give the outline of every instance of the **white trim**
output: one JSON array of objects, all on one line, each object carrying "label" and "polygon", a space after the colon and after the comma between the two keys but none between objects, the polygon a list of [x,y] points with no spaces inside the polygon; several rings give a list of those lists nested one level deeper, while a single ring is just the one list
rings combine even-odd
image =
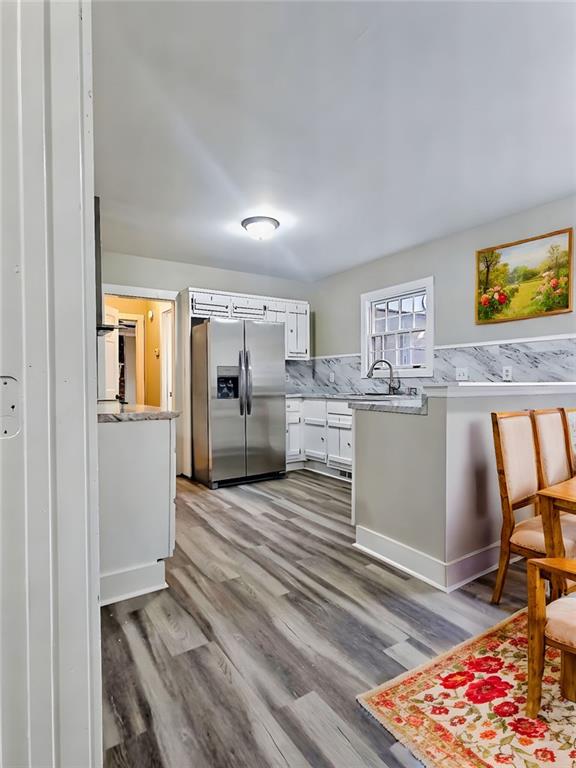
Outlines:
[{"label": "white trim", "polygon": [[445,561],[363,526],[356,526],[356,542],[353,546],[368,555],[388,564],[445,592],[450,592],[497,568],[500,542],[496,542],[449,561]]},{"label": "white trim", "polygon": [[0,440],[0,529],[2,533],[0,544],[0,705],[2,725],[1,764],[7,766],[77,766],[97,768],[102,762],[99,605],[98,512],[94,223],[91,81],[91,8],[88,0],[35,3],[18,0],[0,7],[0,49],[2,80],[0,119],[1,195],[0,250],[0,372],[13,377],[20,386],[21,428],[12,438]]},{"label": "white trim", "polygon": [[166,300],[175,301],[178,296],[178,291],[167,290],[163,289],[156,289],[104,283],[102,286],[102,293],[124,297],[142,298],[160,300]]},{"label": "white trim", "polygon": [[125,570],[102,574],[100,581],[100,605],[103,606],[151,592],[161,590],[167,587],[165,580],[165,565],[163,560],[138,566]]},{"label": "white trim", "polygon": [[[466,342],[455,344],[434,345],[434,350],[451,349],[455,349],[471,347],[496,346],[519,343],[527,343],[566,340],[576,339],[576,334],[569,333],[561,334],[529,337],[487,341]],[[354,353],[336,354],[310,357],[310,360],[321,360],[338,358],[357,357],[361,357],[361,352]]]},{"label": "white trim", "polygon": [[436,345],[434,349],[453,349],[471,347],[496,346],[511,344],[522,343],[542,342],[547,341],[566,340],[576,338],[576,334],[568,333],[562,334],[518,338],[498,340],[486,341],[469,342],[454,344],[440,345]]},{"label": "white trim", "polygon": [[[401,378],[425,378],[433,376],[434,366],[434,331],[435,327],[434,314],[434,280],[433,275],[417,280],[385,287],[381,289],[361,294],[360,300],[361,326],[361,378],[367,378],[368,368],[368,334],[370,319],[370,307],[373,302],[397,297],[425,289],[427,301],[426,314],[426,336],[425,340],[426,356],[426,364],[418,368],[394,367],[394,375]],[[387,378],[388,374],[387,370],[377,370],[373,374],[374,379]]]}]

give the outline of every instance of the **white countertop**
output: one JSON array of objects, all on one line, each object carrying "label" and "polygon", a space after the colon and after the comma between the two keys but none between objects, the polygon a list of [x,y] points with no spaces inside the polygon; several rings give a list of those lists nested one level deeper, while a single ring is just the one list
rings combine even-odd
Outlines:
[{"label": "white countertop", "polygon": [[451,384],[431,384],[423,387],[423,392],[430,398],[446,398],[477,397],[518,395],[522,396],[537,395],[568,394],[576,394],[576,382],[459,382]]},{"label": "white countertop", "polygon": [[140,404],[129,404],[123,405],[117,401],[99,401],[97,405],[98,423],[129,422],[149,420],[161,420],[174,419],[179,416],[179,412],[173,411],[167,411],[159,407],[151,406]]}]

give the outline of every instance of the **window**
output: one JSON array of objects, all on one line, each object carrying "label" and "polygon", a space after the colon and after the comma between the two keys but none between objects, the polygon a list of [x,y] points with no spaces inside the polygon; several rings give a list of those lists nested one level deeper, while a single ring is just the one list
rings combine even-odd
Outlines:
[{"label": "window", "polygon": [[[366,376],[370,367],[375,360],[384,359],[390,362],[399,377],[433,376],[433,277],[428,277],[421,280],[394,286],[362,295],[361,300],[362,324],[362,375]],[[388,375],[387,368],[374,370],[374,377]]]}]

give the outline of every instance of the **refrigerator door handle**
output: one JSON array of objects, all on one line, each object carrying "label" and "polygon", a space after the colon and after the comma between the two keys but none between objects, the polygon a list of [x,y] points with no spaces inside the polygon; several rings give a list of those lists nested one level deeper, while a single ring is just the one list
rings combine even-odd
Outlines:
[{"label": "refrigerator door handle", "polygon": [[252,411],[253,380],[250,350],[246,350],[245,357],[246,355],[246,412],[248,416],[251,415]]},{"label": "refrigerator door handle", "polygon": [[246,370],[244,362],[244,351],[240,349],[239,354],[239,403],[240,415],[244,417],[246,400]]}]

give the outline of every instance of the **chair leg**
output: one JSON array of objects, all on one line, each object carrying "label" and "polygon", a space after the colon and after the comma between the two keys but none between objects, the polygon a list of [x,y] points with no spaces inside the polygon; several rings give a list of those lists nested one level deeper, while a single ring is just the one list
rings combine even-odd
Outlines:
[{"label": "chair leg", "polygon": [[529,632],[528,661],[528,684],[526,713],[528,718],[536,718],[539,712],[541,704],[542,678],[544,672],[545,654],[545,644],[543,632]]},{"label": "chair leg", "polygon": [[528,591],[528,689],[526,711],[527,716],[531,718],[537,717],[541,704],[542,678],[544,670],[545,654],[545,631],[546,617],[545,584],[536,565],[537,561],[528,561],[527,571]]},{"label": "chair leg", "polygon": [[576,701],[576,655],[562,650],[561,663],[561,692],[564,697],[565,698],[571,701]]},{"label": "chair leg", "polygon": [[499,604],[501,599],[508,568],[510,557],[510,546],[508,541],[501,543],[498,571],[491,601],[492,604]]}]

